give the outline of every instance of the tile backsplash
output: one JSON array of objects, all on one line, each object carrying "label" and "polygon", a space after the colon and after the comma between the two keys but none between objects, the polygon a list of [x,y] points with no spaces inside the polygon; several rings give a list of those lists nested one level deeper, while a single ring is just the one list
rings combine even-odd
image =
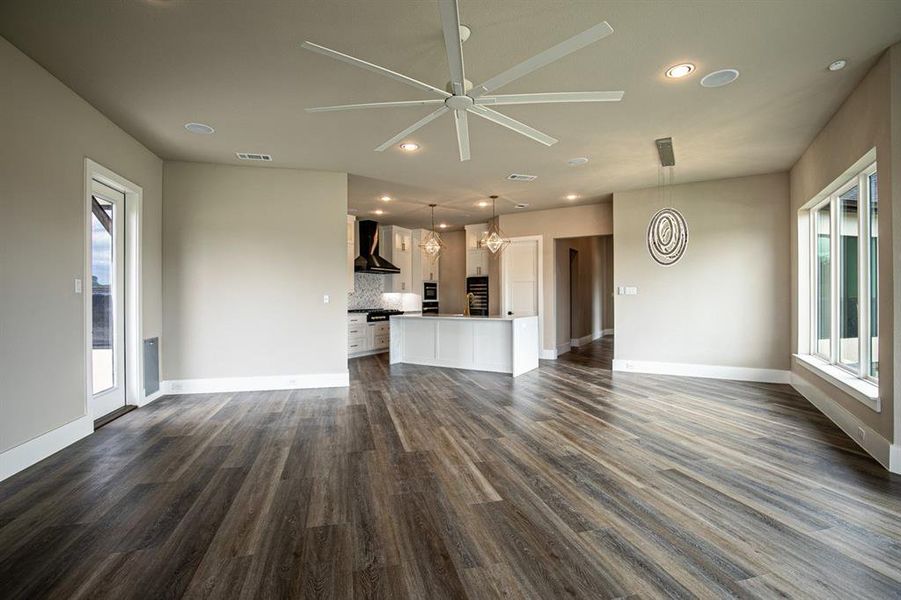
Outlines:
[{"label": "tile backsplash", "polygon": [[354,291],[348,293],[348,309],[377,308],[390,308],[383,305],[382,293],[384,289],[385,275],[361,273],[355,273],[354,278]]},{"label": "tile backsplash", "polygon": [[387,277],[382,275],[363,273],[354,273],[355,287],[354,291],[348,293],[348,309],[380,308],[410,311],[420,310],[419,296],[412,294],[384,293],[384,288]]}]

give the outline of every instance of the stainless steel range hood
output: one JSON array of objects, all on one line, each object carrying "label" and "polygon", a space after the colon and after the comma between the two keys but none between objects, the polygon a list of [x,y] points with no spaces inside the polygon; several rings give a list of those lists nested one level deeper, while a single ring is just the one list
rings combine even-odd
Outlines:
[{"label": "stainless steel range hood", "polygon": [[370,220],[359,221],[359,238],[360,256],[354,260],[354,272],[381,274],[395,274],[400,273],[400,269],[383,258],[379,256],[379,231],[378,222]]}]

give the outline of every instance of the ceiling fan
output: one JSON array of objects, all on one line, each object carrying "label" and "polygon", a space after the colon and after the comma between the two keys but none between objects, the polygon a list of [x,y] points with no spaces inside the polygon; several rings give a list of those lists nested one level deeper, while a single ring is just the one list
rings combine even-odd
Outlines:
[{"label": "ceiling fan", "polygon": [[604,21],[562,42],[475,86],[465,79],[458,0],[438,0],[448,62],[451,76],[449,92],[388,69],[308,41],[303,42],[302,47],[306,49],[388,77],[432,94],[438,98],[406,101],[367,103],[308,108],[306,112],[324,112],[376,108],[438,106],[435,110],[374,149],[380,153],[449,111],[453,111],[461,162],[470,159],[470,145],[468,119],[470,113],[512,130],[547,146],[551,146],[559,140],[490,108],[494,106],[522,104],[586,102],[614,102],[622,99],[624,91],[572,92],[560,92],[496,95],[494,91],[542,67],[612,34],[613,28]]}]

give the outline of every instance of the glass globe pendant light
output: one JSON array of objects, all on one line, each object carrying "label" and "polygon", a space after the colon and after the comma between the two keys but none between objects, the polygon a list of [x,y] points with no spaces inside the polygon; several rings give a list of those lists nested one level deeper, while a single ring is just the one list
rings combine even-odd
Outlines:
[{"label": "glass globe pendant light", "polygon": [[429,258],[431,262],[435,261],[445,247],[444,243],[436,232],[434,222],[434,209],[437,204],[430,204],[431,212],[431,229],[425,235],[419,245],[422,250]]},{"label": "glass globe pendant light", "polygon": [[498,220],[495,213],[495,206],[497,195],[490,196],[492,203],[492,217],[487,230],[483,235],[480,242],[482,246],[487,247],[491,254],[497,256],[510,244],[510,240],[504,234],[500,228]]}]

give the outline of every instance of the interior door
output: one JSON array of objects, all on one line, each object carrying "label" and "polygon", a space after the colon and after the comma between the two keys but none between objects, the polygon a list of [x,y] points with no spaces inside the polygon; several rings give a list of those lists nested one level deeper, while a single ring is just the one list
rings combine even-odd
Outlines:
[{"label": "interior door", "polygon": [[91,349],[89,357],[92,375],[92,397],[91,404],[92,416],[95,420],[124,406],[126,402],[125,390],[124,263],[124,230],[125,194],[98,181],[92,181],[90,232],[91,240]]},{"label": "interior door", "polygon": [[513,240],[503,252],[504,314],[509,315],[521,316],[538,315],[538,240]]}]

